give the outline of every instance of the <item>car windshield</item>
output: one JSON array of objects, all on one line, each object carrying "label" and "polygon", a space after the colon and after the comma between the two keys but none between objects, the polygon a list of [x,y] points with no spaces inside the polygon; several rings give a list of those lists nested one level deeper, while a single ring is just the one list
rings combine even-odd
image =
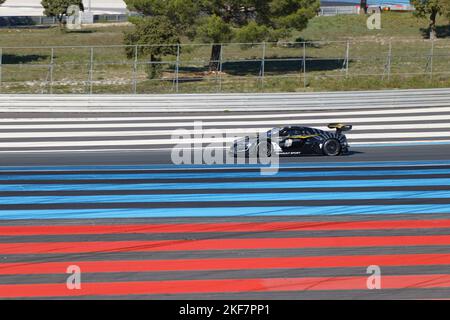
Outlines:
[{"label": "car windshield", "polygon": [[280,130],[280,128],[274,128],[272,129],[268,131],[267,130],[267,135],[269,136],[278,134]]}]

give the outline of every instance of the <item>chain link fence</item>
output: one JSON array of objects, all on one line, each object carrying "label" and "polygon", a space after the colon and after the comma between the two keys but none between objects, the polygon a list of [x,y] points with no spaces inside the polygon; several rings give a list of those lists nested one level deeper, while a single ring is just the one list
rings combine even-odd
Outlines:
[{"label": "chain link fence", "polygon": [[[241,92],[306,91],[326,89],[340,89],[343,83],[354,82],[367,82],[377,86],[381,83],[411,79],[418,81],[450,80],[450,39],[440,39],[434,41],[424,40],[311,41],[307,42],[251,43],[223,43],[219,58],[211,61],[212,44],[185,44],[167,45],[173,54],[153,59],[140,53],[143,46],[112,45],[108,46],[9,47],[0,48],[0,93],[34,93],[49,94],[72,93],[132,93],[136,94],[153,93]],[[146,46],[157,50],[158,46]],[[218,66],[211,70],[210,64]]]}]

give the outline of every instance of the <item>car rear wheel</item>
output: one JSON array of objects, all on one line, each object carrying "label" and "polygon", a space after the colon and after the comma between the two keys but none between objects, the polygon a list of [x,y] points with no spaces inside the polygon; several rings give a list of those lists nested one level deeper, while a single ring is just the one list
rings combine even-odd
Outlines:
[{"label": "car rear wheel", "polygon": [[341,145],[339,141],[335,139],[330,139],[326,141],[325,142],[322,147],[323,154],[327,156],[336,156],[340,154],[341,150]]}]

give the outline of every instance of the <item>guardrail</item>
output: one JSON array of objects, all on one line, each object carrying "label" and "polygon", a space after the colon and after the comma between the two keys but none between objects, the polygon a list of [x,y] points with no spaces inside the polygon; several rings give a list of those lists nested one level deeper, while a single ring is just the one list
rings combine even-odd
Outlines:
[{"label": "guardrail", "polygon": [[345,92],[297,93],[257,94],[190,94],[168,95],[1,95],[0,104],[0,111],[29,112],[46,112],[50,111],[67,112],[85,111],[100,112],[108,111],[115,112],[175,112],[186,111],[190,112],[231,111],[324,110],[367,109],[375,108],[396,109],[415,107],[450,106],[450,89],[427,89],[417,90],[408,90],[353,91]]}]

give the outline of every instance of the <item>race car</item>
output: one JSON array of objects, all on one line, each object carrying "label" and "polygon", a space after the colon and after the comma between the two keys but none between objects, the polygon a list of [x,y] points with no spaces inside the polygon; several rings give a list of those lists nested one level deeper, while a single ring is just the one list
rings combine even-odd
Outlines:
[{"label": "race car", "polygon": [[349,147],[346,136],[342,133],[352,129],[352,125],[337,123],[328,124],[328,128],[336,130],[334,131],[326,131],[309,127],[297,126],[290,126],[279,128],[274,128],[264,133],[253,136],[248,136],[235,140],[229,151],[236,156],[242,155],[249,156],[265,156],[269,157],[274,154],[285,155],[314,154],[330,156],[336,156],[348,153]]}]

